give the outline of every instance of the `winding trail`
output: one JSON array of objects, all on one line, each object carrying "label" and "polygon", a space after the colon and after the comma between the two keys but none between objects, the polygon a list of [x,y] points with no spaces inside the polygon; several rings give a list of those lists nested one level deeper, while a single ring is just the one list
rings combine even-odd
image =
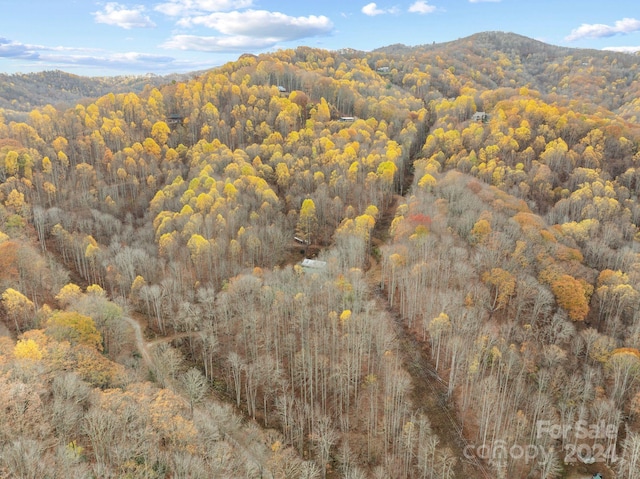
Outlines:
[{"label": "winding trail", "polygon": [[[130,325],[134,332],[135,340],[135,345],[145,364],[150,371],[154,370],[154,361],[148,349],[155,345],[171,341],[175,339],[192,336],[199,333],[195,332],[178,333],[165,337],[161,337],[149,342],[145,341],[142,329],[141,322],[128,316],[122,318]],[[266,454],[266,450],[257,450],[248,443],[247,438],[244,434],[240,434],[236,431],[229,429],[222,432],[224,440],[228,441],[237,448],[247,461],[251,461],[262,473],[264,465],[268,459]],[[209,397],[217,401],[224,402],[211,388],[208,393]],[[174,384],[171,389],[178,392]],[[183,397],[186,404],[188,400]]]},{"label": "winding trail", "polygon": [[124,316],[123,319],[133,328],[135,339],[135,345],[144,362],[149,369],[153,369],[154,363],[153,359],[150,353],[150,348],[159,344],[168,343],[177,339],[192,337],[201,333],[198,331],[176,333],[166,336],[159,337],[149,341],[146,341],[143,333],[143,325],[140,321],[128,316]]},{"label": "winding trail", "polygon": [[132,328],[134,332],[136,348],[144,361],[148,369],[153,369],[153,361],[149,352],[148,345],[145,341],[142,333],[142,329],[140,323],[132,318],[128,316],[124,316],[123,318]]}]

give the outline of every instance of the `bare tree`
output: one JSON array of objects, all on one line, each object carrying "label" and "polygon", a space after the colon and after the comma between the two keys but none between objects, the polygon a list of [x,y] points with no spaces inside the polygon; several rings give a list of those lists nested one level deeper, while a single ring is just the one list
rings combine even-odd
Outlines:
[{"label": "bare tree", "polygon": [[640,479],[640,434],[634,433],[629,433],[622,445],[622,457],[618,462],[618,474],[620,479]]},{"label": "bare tree", "polygon": [[194,405],[198,404],[203,399],[206,394],[208,389],[208,385],[206,377],[196,368],[190,368],[182,377],[182,383],[189,400],[190,412],[191,416],[193,416]]},{"label": "bare tree", "polygon": [[322,477],[326,477],[327,469],[327,464],[329,460],[331,449],[337,441],[339,436],[333,427],[330,419],[326,416],[322,416],[316,423],[314,429],[313,437],[318,453],[318,458],[322,472]]},{"label": "bare tree", "polygon": [[0,462],[11,473],[13,477],[18,477],[22,479],[39,479],[46,476],[48,467],[47,461],[43,460],[44,446],[42,443],[31,439],[17,439],[3,446]]},{"label": "bare tree", "polygon": [[241,376],[245,366],[243,361],[237,353],[233,351],[229,353],[227,361],[230,374],[231,380],[235,394],[236,405],[239,407],[241,402],[241,395],[242,387]]}]

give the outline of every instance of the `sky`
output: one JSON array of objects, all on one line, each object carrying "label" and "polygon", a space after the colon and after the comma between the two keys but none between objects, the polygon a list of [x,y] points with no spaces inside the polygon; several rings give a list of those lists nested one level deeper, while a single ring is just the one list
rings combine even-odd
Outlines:
[{"label": "sky", "polygon": [[582,48],[640,51],[640,8],[635,0],[380,0],[373,2],[354,0],[130,0],[108,1],[80,0],[0,0],[0,73],[24,73],[48,70],[60,70],[80,75],[101,76],[182,73],[207,69],[235,60],[243,53],[261,53],[303,45],[332,50],[351,48],[367,51],[393,44],[417,45],[451,41],[484,31],[502,31],[520,34],[555,45]]}]

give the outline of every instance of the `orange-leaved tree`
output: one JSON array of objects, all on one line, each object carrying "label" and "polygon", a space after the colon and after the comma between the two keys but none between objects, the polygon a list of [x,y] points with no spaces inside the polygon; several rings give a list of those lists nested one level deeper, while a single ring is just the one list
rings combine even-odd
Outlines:
[{"label": "orange-leaved tree", "polygon": [[589,285],[567,274],[562,274],[556,280],[551,283],[551,289],[559,306],[563,308],[567,313],[570,319],[574,321],[583,321],[589,311],[589,298],[593,288]]}]

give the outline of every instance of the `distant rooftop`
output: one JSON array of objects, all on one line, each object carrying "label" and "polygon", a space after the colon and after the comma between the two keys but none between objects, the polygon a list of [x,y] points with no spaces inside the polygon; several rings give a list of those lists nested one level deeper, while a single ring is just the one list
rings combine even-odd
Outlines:
[{"label": "distant rooftop", "polygon": [[305,258],[299,263],[306,272],[317,271],[325,269],[327,264],[325,261],[314,260]]}]

